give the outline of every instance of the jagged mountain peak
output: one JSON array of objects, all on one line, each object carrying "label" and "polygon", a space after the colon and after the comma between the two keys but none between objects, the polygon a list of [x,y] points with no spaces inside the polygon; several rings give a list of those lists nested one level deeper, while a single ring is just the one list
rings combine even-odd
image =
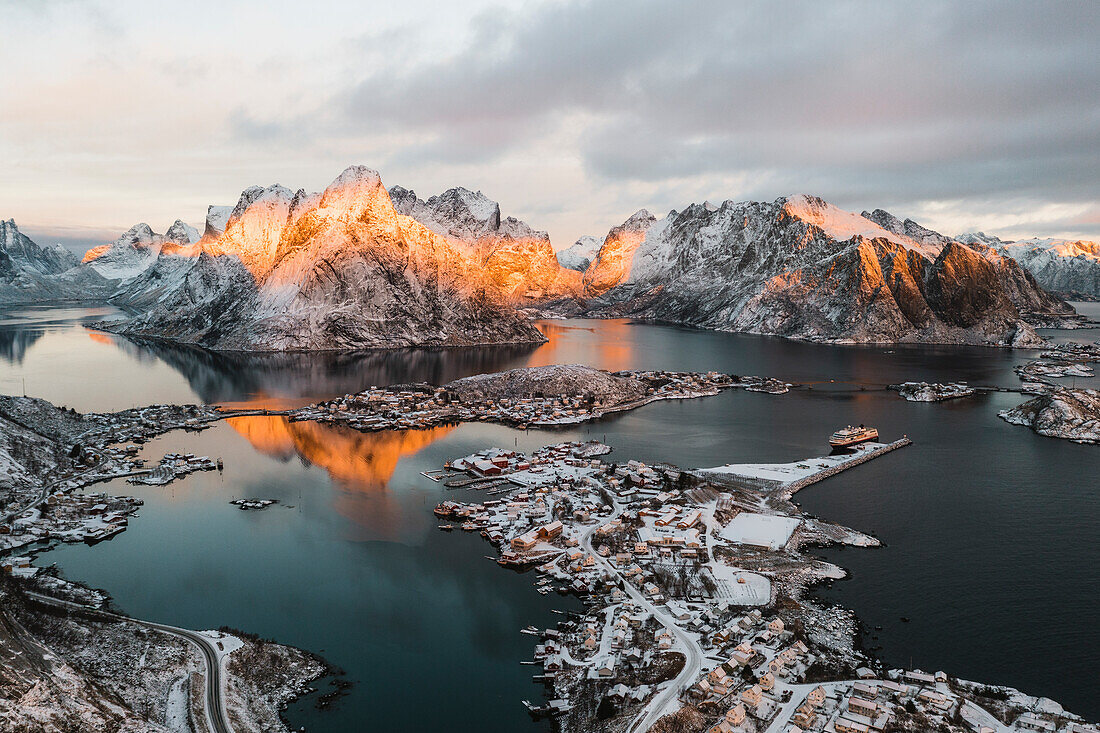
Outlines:
[{"label": "jagged mountain peak", "polygon": [[490,199],[479,190],[475,192],[463,187],[455,187],[429,199],[428,205],[437,208],[447,204],[457,215],[460,211],[476,222],[480,222],[485,230],[492,231],[498,228],[502,222],[499,203]]},{"label": "jagged mountain peak", "polygon": [[164,240],[178,245],[185,246],[196,243],[199,239],[199,233],[195,228],[187,224],[178,218],[168,229],[165,233]]},{"label": "jagged mountain peak", "polygon": [[601,238],[589,235],[584,235],[567,248],[557,252],[556,256],[559,263],[562,267],[582,273],[588,268],[598,252],[603,242]]},{"label": "jagged mountain peak", "polygon": [[60,273],[78,264],[76,256],[59,244],[49,247],[42,247],[20,231],[14,219],[0,220],[0,250],[6,258],[1,268],[5,276],[14,276],[21,270],[27,270],[37,274],[48,275]]},{"label": "jagged mountain peak", "polygon": [[[1024,318],[1059,318],[1070,310],[1041,290],[1013,261],[982,252],[882,212],[869,218],[839,208],[816,196],[798,195],[767,202],[726,202],[715,211],[697,203],[650,226],[622,283],[596,299],[589,309],[596,314],[648,318],[709,328],[851,342],[927,341],[953,343],[1013,344],[1027,342]],[[595,261],[586,274],[586,282],[596,266]]]},{"label": "jagged mountain peak", "polygon": [[133,246],[142,245],[152,245],[158,236],[146,222],[139,222],[131,227],[116,240],[117,243],[124,244],[129,244]]},{"label": "jagged mountain peak", "polygon": [[[643,208],[634,213],[621,224],[610,229],[594,259],[585,272],[582,280],[585,292],[589,295],[598,295],[622,283],[628,276],[632,268],[634,256],[656,219],[649,211]],[[700,207],[699,215],[704,216],[710,210],[700,205],[692,205]],[[694,216],[696,212],[692,212],[689,216]]]},{"label": "jagged mountain peak", "polygon": [[858,236],[867,239],[881,238],[903,246],[910,247],[915,243],[902,233],[894,232],[875,221],[836,206],[817,196],[805,194],[799,194],[782,199],[781,213],[817,227],[837,241],[846,241]]},{"label": "jagged mountain peak", "polygon": [[876,209],[872,212],[863,211],[861,216],[896,234],[906,237],[922,245],[933,248],[942,247],[953,241],[950,237],[945,236],[935,231],[922,226],[911,219],[907,218],[903,221],[892,214],[882,209]]},{"label": "jagged mountain peak", "polygon": [[1011,243],[1011,241],[1001,239],[995,236],[986,234],[985,232],[979,231],[965,233],[955,237],[956,240],[966,244],[979,244],[987,246],[996,247]]},{"label": "jagged mountain peak", "polygon": [[625,231],[629,230],[648,229],[656,219],[647,209],[642,208],[630,216],[621,224],[613,228],[613,230]]},{"label": "jagged mountain peak", "polygon": [[400,213],[412,217],[430,229],[449,238],[468,244],[484,238],[496,236],[505,226],[516,233],[524,231],[517,223],[502,222],[499,204],[486,196],[480,191],[474,191],[461,187],[452,188],[423,200],[419,199],[415,192],[395,185],[389,192],[396,210]]},{"label": "jagged mountain peak", "polygon": [[[523,279],[514,282],[484,264],[410,216],[400,216],[392,201],[404,209],[418,199],[402,188],[387,192],[377,171],[361,166],[348,167],[322,193],[291,192],[282,186],[245,189],[221,236],[203,244],[198,259],[175,258],[127,292],[128,302],[150,310],[122,328],[128,333],[162,335],[215,348],[265,350],[540,341],[543,336],[500,297],[527,286]],[[476,202],[479,194],[455,193],[451,199]],[[517,267],[520,272],[532,271],[527,260]]]},{"label": "jagged mountain peak", "polygon": [[317,214],[327,216],[345,216],[356,219],[365,216],[378,219],[393,219],[394,207],[377,171],[365,166],[357,165],[348,167],[323,191],[317,204]]},{"label": "jagged mountain peak", "polygon": [[291,202],[289,215],[291,222],[297,221],[300,217],[316,208],[320,203],[323,192],[308,192],[303,189],[299,189],[295,194]]}]

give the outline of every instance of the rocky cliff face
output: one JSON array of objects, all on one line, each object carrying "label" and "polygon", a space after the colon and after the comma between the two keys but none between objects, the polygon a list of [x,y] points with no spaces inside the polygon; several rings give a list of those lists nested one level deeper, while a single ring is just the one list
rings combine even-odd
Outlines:
[{"label": "rocky cliff face", "polygon": [[[480,254],[480,238],[468,247],[396,210],[376,171],[352,166],[320,194],[294,193],[281,186],[247,188],[228,216],[222,234],[208,241],[213,228],[209,220],[199,257],[162,257],[125,288],[128,303],[148,309],[143,315],[114,328],[127,334],[164,338],[221,350],[253,350],[268,351],[527,342],[543,341],[542,334],[505,302],[498,284],[499,273],[488,269]],[[517,226],[504,224],[491,229],[492,253],[514,243]],[[491,215],[479,221],[488,227]]]},{"label": "rocky cliff face", "polygon": [[1043,288],[1071,299],[1100,299],[1100,243],[1085,240],[1029,239],[1007,242],[980,232],[961,235],[959,241],[988,247],[1019,262]]},{"label": "rocky cliff face", "polygon": [[578,295],[580,288],[580,277],[573,271],[560,266],[547,234],[533,229],[524,222],[512,217],[501,218],[499,205],[482,194],[462,188],[450,189],[425,201],[419,199],[414,192],[395,185],[389,192],[397,212],[411,217],[432,231],[442,236],[480,265],[491,287],[514,303]]},{"label": "rocky cliff face", "polygon": [[649,225],[623,281],[589,304],[591,315],[639,317],[700,327],[841,342],[910,342],[1033,345],[1039,341],[1026,321],[1039,313],[1045,318],[1073,313],[1067,305],[1044,292],[1016,262],[985,249],[976,249],[880,211],[863,216],[842,210],[812,196],[795,196],[770,202],[725,202],[720,206],[695,204]]},{"label": "rocky cliff face", "polygon": [[591,265],[584,273],[583,282],[585,294],[589,296],[599,295],[621,283],[630,271],[635,253],[645,238],[647,232],[656,220],[647,210],[641,209],[630,217],[622,224],[615,227],[610,230]]}]

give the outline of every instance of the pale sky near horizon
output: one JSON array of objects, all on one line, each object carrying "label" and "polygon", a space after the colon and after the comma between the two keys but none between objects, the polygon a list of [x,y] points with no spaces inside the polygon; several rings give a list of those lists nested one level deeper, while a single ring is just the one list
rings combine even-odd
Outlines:
[{"label": "pale sky near horizon", "polygon": [[162,233],[176,218],[201,226],[207,204],[233,204],[243,188],[255,184],[320,190],[351,163],[377,168],[386,184],[412,188],[423,198],[455,185],[481,190],[510,214],[548,232],[559,250],[584,234],[601,235],[643,206],[659,216],[698,200],[769,199],[805,191],[852,210],[883,208],[951,235],[979,229],[1005,237],[1048,236],[1100,239],[1100,65],[1096,51],[1100,3],[735,3],[713,0],[661,2],[280,2],[275,0],[168,3],[80,0],[0,1],[0,154],[7,174],[0,179],[0,214],[44,245],[58,240],[76,249],[107,241],[141,220]]}]

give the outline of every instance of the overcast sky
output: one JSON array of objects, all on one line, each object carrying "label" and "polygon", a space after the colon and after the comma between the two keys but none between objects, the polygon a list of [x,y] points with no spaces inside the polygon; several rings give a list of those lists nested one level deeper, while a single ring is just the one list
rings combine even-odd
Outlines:
[{"label": "overcast sky", "polygon": [[805,191],[855,211],[880,207],[953,235],[978,228],[1007,238],[1032,235],[1100,238],[1100,2],[740,3],[718,0],[578,2],[315,2],[0,0],[0,218],[12,218],[41,243],[93,244],[113,238],[139,220],[162,232],[176,218],[201,225],[207,204],[232,204],[246,185],[280,183],[292,188],[321,189],[350,163],[377,167],[387,185],[400,184],[424,197],[460,184],[500,201],[502,212],[549,231],[557,249],[585,234],[601,235],[642,206],[660,215],[691,202],[773,198]]}]

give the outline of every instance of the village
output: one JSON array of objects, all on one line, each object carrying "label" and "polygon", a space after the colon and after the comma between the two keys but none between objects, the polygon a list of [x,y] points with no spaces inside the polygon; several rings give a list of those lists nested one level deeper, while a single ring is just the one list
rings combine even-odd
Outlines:
[{"label": "village", "polygon": [[289,412],[291,419],[344,424],[361,431],[426,428],[463,422],[495,422],[522,429],[532,426],[571,425],[616,412],[633,409],[658,400],[685,399],[716,395],[722,389],[735,388],[781,394],[791,386],[776,379],[750,376],[741,377],[714,372],[624,371],[611,373],[577,365],[553,365],[464,378],[442,386],[416,384],[374,388]]},{"label": "village", "polygon": [[[17,548],[52,541],[93,543],[107,539],[127,528],[128,519],[143,503],[142,499],[99,494],[51,494],[41,506],[30,508],[9,522],[0,525],[0,554],[7,553]],[[29,557],[6,557],[0,567],[9,574],[26,577],[33,574],[38,569],[31,566]]]},{"label": "village", "polygon": [[[733,464],[687,471],[669,464],[607,461],[611,446],[596,442],[566,442],[528,452],[491,448],[453,460],[422,475],[456,493],[434,509],[443,529],[478,532],[496,547],[500,566],[531,573],[536,592],[576,595],[586,603],[583,613],[566,613],[556,629],[524,629],[539,638],[532,660],[549,702],[528,705],[533,715],[551,715],[561,729],[604,731],[716,731],[720,733],[867,733],[939,729],[993,733],[1036,730],[1057,733],[1100,733],[1041,699],[915,670],[888,670],[856,646],[858,623],[847,609],[825,606],[806,592],[816,584],[842,578],[845,571],[802,550],[834,543],[876,547],[876,538],[803,514],[790,500],[802,488],[911,444],[906,436],[890,443],[867,442],[837,453],[780,464]],[[41,468],[38,482],[16,481],[16,461],[0,470],[10,476],[0,516],[0,549],[5,573],[39,582],[43,573],[15,550],[53,542],[100,541],[123,531],[142,500],[80,492],[93,483],[124,477],[135,483],[162,485],[194,471],[221,469],[220,459],[170,452],[152,468],[141,458],[139,445],[171,429],[201,430],[212,422],[244,412],[203,407],[158,405],[105,415],[82,415],[27,398],[6,398],[8,454]],[[361,430],[426,427],[450,422],[492,420],[515,426],[566,425],[661,400],[700,397],[733,387],[780,394],[792,386],[775,379],[675,372],[609,372],[559,365],[468,378],[440,387],[412,384],[371,390],[287,413],[292,419],[342,423]],[[242,499],[229,502],[243,510],[264,509],[274,500]],[[46,433],[58,436],[56,446],[28,439]]]},{"label": "village", "polygon": [[[197,429],[222,415],[211,408],[159,405],[109,414],[79,414],[34,399],[6,397],[2,405],[6,427],[3,436],[9,461],[0,466],[0,473],[11,477],[0,494],[0,555],[8,555],[21,548],[40,550],[54,542],[101,542],[127,529],[129,519],[143,503],[139,498],[84,492],[91,485],[125,477],[129,482],[161,486],[191,473],[221,468],[221,461],[192,454],[167,453],[151,468],[139,454],[139,444],[172,429]],[[28,556],[7,557],[2,568],[11,575],[30,576],[36,572]],[[20,466],[37,466],[36,476],[22,474]],[[57,436],[56,441],[42,440],[43,433]]]},{"label": "village", "polygon": [[596,442],[551,444],[528,454],[493,448],[453,460],[425,477],[466,492],[468,501],[444,500],[434,510],[452,528],[479,532],[498,549],[497,562],[504,567],[533,570],[536,591],[576,594],[586,602],[585,612],[568,615],[555,629],[523,629],[540,638],[533,656],[549,702],[542,706],[526,703],[533,715],[552,715],[562,730],[627,731],[709,731],[715,733],[867,733],[942,729],[991,733],[1034,730],[1098,733],[1071,716],[1052,714],[1035,700],[917,670],[887,670],[854,646],[857,624],[848,611],[824,607],[804,592],[815,583],[844,576],[841,569],[803,554],[800,549],[832,543],[875,546],[875,538],[802,515],[789,499],[798,489],[910,444],[905,438],[889,444],[865,444],[847,454],[808,459],[788,464],[744,464],[685,472],[671,465],[605,461],[611,447]]}]

